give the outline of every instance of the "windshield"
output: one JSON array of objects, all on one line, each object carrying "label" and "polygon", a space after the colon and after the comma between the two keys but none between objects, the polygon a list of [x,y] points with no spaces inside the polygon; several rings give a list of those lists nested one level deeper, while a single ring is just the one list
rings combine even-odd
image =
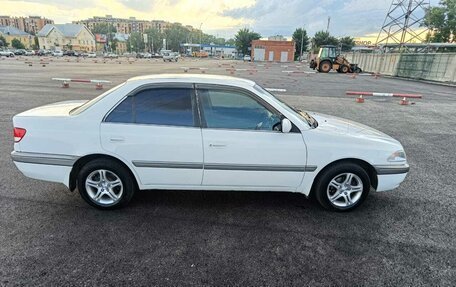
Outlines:
[{"label": "windshield", "polygon": [[299,118],[308,123],[310,127],[315,128],[318,126],[318,122],[308,113],[304,111],[295,108],[288,105],[287,104],[276,97],[268,91],[262,87],[257,84],[254,87],[257,91],[268,97],[272,98],[278,103],[285,109],[289,112],[296,114]]},{"label": "windshield", "polygon": [[86,102],[82,105],[70,111],[69,115],[77,115],[81,113],[89,108],[106,96],[111,93],[113,92],[125,84],[125,82],[123,83],[118,85],[102,94],[93,99]]}]

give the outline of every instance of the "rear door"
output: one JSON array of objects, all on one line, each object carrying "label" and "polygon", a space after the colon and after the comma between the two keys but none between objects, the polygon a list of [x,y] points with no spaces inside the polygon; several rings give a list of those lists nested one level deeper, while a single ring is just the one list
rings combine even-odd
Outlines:
[{"label": "rear door", "polygon": [[300,131],[296,128],[291,133],[282,133],[279,126],[281,122],[282,115],[251,92],[241,89],[220,86],[206,85],[197,85],[197,97],[202,116],[204,155],[204,168],[203,185],[207,186],[244,187],[255,189],[282,190],[293,190],[301,183],[306,167],[306,148]]},{"label": "rear door", "polygon": [[148,86],[142,87],[126,96],[105,118],[101,125],[101,140],[103,148],[121,158],[133,164],[143,185],[159,186],[178,185],[201,185],[203,170],[203,153],[200,124],[196,111],[196,100],[192,84],[174,84],[163,86]]}]

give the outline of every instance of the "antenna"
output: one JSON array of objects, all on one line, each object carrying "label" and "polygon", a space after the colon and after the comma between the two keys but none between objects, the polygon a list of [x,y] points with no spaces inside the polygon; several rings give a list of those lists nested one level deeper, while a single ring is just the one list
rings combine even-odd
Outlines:
[{"label": "antenna", "polygon": [[407,43],[425,42],[427,34],[429,33],[429,29],[423,26],[426,12],[426,10],[430,8],[430,0],[392,0],[392,2],[376,41],[376,45],[383,44],[399,44],[400,48]]}]

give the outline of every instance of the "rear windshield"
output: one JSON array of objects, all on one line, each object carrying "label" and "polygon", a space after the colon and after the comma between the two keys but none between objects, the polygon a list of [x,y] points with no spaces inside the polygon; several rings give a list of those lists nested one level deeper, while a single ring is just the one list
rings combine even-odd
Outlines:
[{"label": "rear windshield", "polygon": [[126,83],[124,82],[100,95],[93,99],[88,101],[82,105],[71,110],[69,114],[72,115],[77,115],[83,112],[95,104],[103,98],[121,87]]}]

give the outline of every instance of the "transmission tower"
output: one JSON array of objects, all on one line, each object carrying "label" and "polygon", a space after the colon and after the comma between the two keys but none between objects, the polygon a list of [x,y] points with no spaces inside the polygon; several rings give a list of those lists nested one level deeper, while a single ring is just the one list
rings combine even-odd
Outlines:
[{"label": "transmission tower", "polygon": [[383,44],[396,44],[400,47],[407,43],[426,42],[426,36],[429,31],[427,27],[423,26],[426,11],[430,6],[430,0],[393,0],[390,7],[376,41],[376,45]]}]

